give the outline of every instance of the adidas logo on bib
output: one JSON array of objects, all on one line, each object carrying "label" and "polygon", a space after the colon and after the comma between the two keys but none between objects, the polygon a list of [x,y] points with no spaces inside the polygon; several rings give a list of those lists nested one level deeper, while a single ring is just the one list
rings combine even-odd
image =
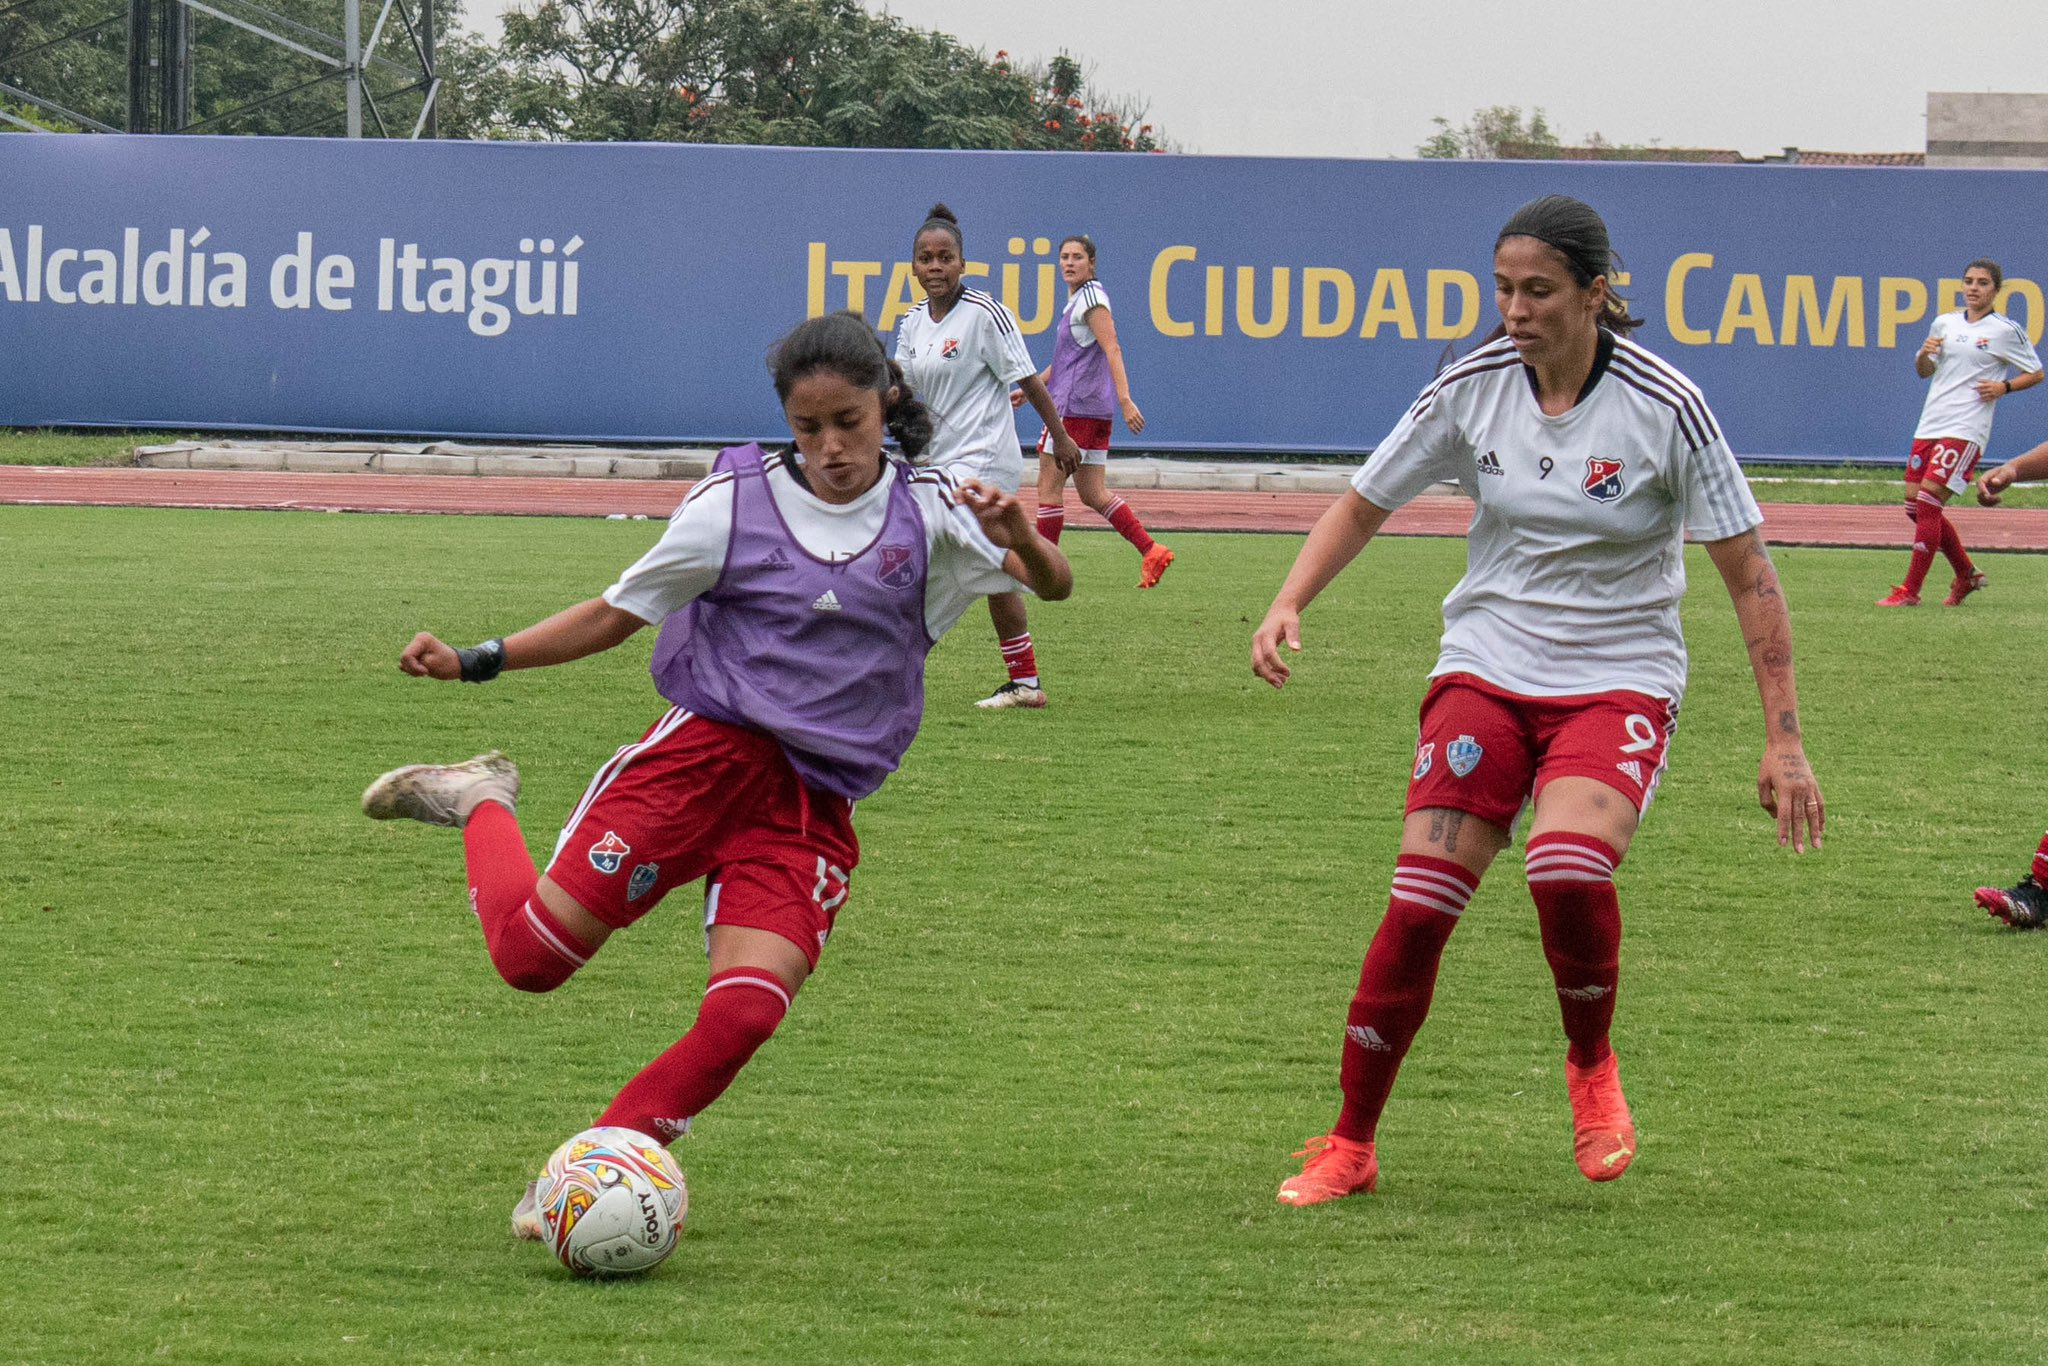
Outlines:
[{"label": "adidas logo on bib", "polygon": [[819,611],[829,611],[836,612],[842,610],[841,605],[834,591],[828,590],[812,602],[813,609]]}]

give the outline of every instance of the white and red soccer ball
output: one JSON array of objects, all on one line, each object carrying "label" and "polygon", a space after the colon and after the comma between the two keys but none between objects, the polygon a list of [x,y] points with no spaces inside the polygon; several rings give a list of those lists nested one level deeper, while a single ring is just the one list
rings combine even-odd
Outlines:
[{"label": "white and red soccer ball", "polygon": [[687,1193],[682,1172],[667,1148],[648,1136],[624,1127],[596,1127],[571,1137],[547,1159],[534,1194],[545,1240],[565,1266],[579,1275],[626,1275],[648,1271],[666,1258],[676,1247],[687,1215]]}]

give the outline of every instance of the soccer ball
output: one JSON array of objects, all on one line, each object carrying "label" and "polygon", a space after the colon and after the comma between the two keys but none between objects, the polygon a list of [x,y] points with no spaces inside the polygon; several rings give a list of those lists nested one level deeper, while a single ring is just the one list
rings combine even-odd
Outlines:
[{"label": "soccer ball", "polygon": [[548,1157],[533,1194],[546,1241],[565,1266],[578,1275],[621,1275],[645,1272],[660,1263],[675,1249],[687,1214],[687,1193],[682,1172],[667,1148],[645,1134],[623,1127],[596,1127],[575,1135]]}]

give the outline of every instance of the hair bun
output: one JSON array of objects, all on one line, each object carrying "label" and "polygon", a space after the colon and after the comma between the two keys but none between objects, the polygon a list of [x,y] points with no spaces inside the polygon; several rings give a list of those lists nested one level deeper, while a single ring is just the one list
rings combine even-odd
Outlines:
[{"label": "hair bun", "polygon": [[934,203],[927,215],[927,220],[939,220],[958,225],[959,220],[954,212],[944,202]]}]

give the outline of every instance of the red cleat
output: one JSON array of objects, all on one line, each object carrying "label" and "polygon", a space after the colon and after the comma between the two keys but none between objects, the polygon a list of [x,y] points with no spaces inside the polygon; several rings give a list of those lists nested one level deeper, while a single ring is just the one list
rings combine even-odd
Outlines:
[{"label": "red cleat", "polygon": [[1973,572],[1966,576],[1957,576],[1953,581],[1949,594],[1943,601],[1942,605],[1950,607],[1959,606],[1971,594],[1981,590],[1987,585],[1987,578],[1983,572]]},{"label": "red cleat", "polygon": [[1156,543],[1143,555],[1140,589],[1148,589],[1156,586],[1169,566],[1175,561],[1174,552],[1161,544]]},{"label": "red cleat", "polygon": [[1612,1053],[1602,1062],[1590,1068],[1580,1068],[1567,1059],[1565,1069],[1575,1131],[1575,1157],[1580,1170],[1590,1181],[1601,1182],[1616,1179],[1626,1171],[1635,1154],[1636,1140],[1632,1119],[1618,1079],[1618,1059]]},{"label": "red cleat", "polygon": [[1875,605],[1882,607],[1917,607],[1921,601],[1918,594],[1909,592],[1901,585],[1894,588],[1889,595],[1877,601]]},{"label": "red cleat", "polygon": [[1330,1134],[1309,1139],[1303,1149],[1292,1155],[1306,1159],[1301,1173],[1284,1181],[1277,1194],[1279,1203],[1296,1206],[1316,1204],[1361,1192],[1370,1193],[1375,1189],[1378,1171],[1374,1143],[1361,1143]]}]

